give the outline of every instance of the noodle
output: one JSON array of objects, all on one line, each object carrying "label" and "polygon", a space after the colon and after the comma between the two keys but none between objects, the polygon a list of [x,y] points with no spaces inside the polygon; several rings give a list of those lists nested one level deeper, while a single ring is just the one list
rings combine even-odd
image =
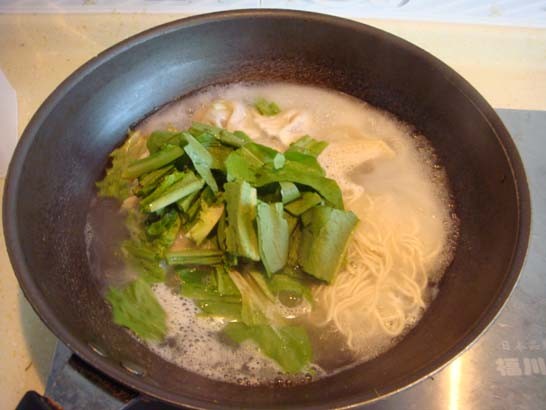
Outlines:
[{"label": "noodle", "polygon": [[[374,332],[383,333],[392,337],[401,335],[409,323],[416,319],[425,308],[425,292],[428,284],[427,263],[440,252],[441,247],[428,252],[418,235],[417,223],[412,219],[403,224],[399,219],[389,224],[376,216],[382,202],[390,198],[373,198],[368,194],[363,194],[358,198],[351,197],[347,202],[350,209],[358,201],[364,204],[359,214],[361,218],[360,224],[348,249],[346,267],[337,276],[333,284],[317,286],[314,290],[314,296],[318,301],[317,305],[323,307],[322,316],[319,325],[323,326],[332,322],[342,335],[346,337],[348,346],[355,351],[363,345],[358,339]],[[364,333],[361,328],[364,322],[368,327]],[[378,219],[384,222],[380,225],[375,221]]]}]

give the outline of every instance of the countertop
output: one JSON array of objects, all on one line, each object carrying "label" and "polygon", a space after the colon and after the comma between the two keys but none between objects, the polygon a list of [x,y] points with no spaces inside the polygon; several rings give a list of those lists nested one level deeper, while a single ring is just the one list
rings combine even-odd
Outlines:
[{"label": "countertop", "polygon": [[[79,66],[108,47],[127,37],[154,26],[183,17],[183,15],[104,14],[98,15],[0,15],[0,67],[17,93],[20,134],[40,104],[58,84]],[[546,29],[534,29],[510,27],[374,20],[364,20],[364,22],[399,36],[423,48],[438,57],[461,74],[496,108],[546,110]],[[0,408],[12,409],[27,390],[43,392],[56,339],[40,322],[22,295],[8,259],[2,230],[0,234],[0,328],[3,332],[0,340]],[[4,180],[0,179],[3,192]]]}]

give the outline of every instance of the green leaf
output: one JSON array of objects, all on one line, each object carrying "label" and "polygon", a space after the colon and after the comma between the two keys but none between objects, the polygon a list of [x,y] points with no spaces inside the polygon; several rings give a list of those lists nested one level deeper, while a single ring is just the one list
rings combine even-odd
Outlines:
[{"label": "green leaf", "polygon": [[150,202],[141,202],[141,209],[142,207],[149,212],[155,212],[197,191],[201,190],[204,184],[203,180],[196,177],[192,172],[187,172],[182,179],[173,184],[163,192],[160,194],[162,195]]},{"label": "green leaf", "polygon": [[224,204],[217,204],[209,206],[203,200],[197,221],[195,222],[187,233],[187,237],[191,239],[199,246],[214,228],[218,222],[224,211]]},{"label": "green leaf", "polygon": [[268,204],[260,201],[257,206],[257,224],[260,258],[269,276],[270,275],[282,269],[285,265],[287,261],[289,242],[289,231],[288,224],[283,215],[283,207],[282,203]]},{"label": "green leaf", "polygon": [[156,298],[149,285],[144,280],[137,280],[120,289],[110,287],[107,293],[106,298],[112,307],[113,313],[113,319],[116,324],[129,328],[138,336],[146,340],[161,340],[165,337],[166,331],[166,314]]},{"label": "green leaf", "polygon": [[285,204],[290,202],[300,197],[300,193],[297,187],[294,183],[290,182],[280,182],[280,190],[282,201]]},{"label": "green leaf", "polygon": [[141,175],[158,169],[172,162],[176,159],[184,155],[184,151],[181,147],[174,145],[166,145],[159,151],[146,157],[133,162],[122,172],[122,177],[128,179],[133,179]]},{"label": "green leaf", "polygon": [[285,208],[288,212],[297,217],[313,207],[323,204],[323,200],[319,195],[314,192],[304,192],[300,198],[286,205]]},{"label": "green leaf", "polygon": [[300,280],[294,277],[283,274],[275,274],[271,279],[269,283],[269,287],[274,294],[278,296],[284,294],[282,293],[295,295],[299,297],[303,297],[312,304],[313,299],[310,288],[307,286]]},{"label": "green leaf", "polygon": [[305,272],[328,283],[332,282],[342,263],[352,233],[358,222],[358,218],[351,211],[344,211],[325,206],[318,206],[304,213],[301,218],[303,225],[302,239],[300,245],[298,261]]},{"label": "green leaf", "polygon": [[221,299],[202,299],[197,302],[197,306],[201,309],[202,313],[201,316],[205,316],[222,317],[226,319],[237,321],[241,321],[241,313],[242,307],[241,303],[237,302],[227,302]]},{"label": "green leaf", "polygon": [[248,258],[255,261],[260,261],[257,237],[254,223],[256,216],[257,194],[256,189],[251,187],[248,183],[237,181],[224,184],[227,216],[226,241],[226,245],[229,252],[234,255]]},{"label": "green leaf", "polygon": [[165,272],[161,265],[161,260],[156,249],[155,249],[148,243],[133,239],[124,241],[121,248],[123,255],[128,266],[138,272],[141,279],[148,283],[152,283],[163,282],[165,279]]},{"label": "green leaf", "polygon": [[279,107],[276,103],[272,102],[270,102],[262,98],[259,98],[255,103],[254,105],[255,107],[261,115],[268,116],[272,116],[277,114],[281,111]]},{"label": "green leaf", "polygon": [[184,149],[191,160],[197,172],[211,189],[214,193],[218,193],[218,186],[211,172],[211,167],[213,163],[212,155],[189,133],[183,133],[184,136],[188,142]]},{"label": "green leaf", "polygon": [[171,247],[176,239],[180,230],[181,222],[179,215],[174,209],[171,209],[166,212],[156,221],[150,224],[146,228],[146,235],[153,245],[159,255],[163,256],[165,250]]},{"label": "green leaf", "polygon": [[139,178],[139,186],[133,191],[138,197],[143,197],[148,195],[156,189],[164,177],[174,171],[174,165],[169,165],[164,167],[146,174],[140,177]]},{"label": "green leaf", "polygon": [[287,160],[284,167],[278,170],[261,170],[256,174],[251,183],[255,186],[259,187],[270,184],[274,182],[290,182],[308,186],[316,191],[334,207],[339,209],[343,209],[343,202],[340,188],[334,180],[320,176],[315,173],[310,173],[306,167],[296,162]]},{"label": "green leaf", "polygon": [[235,342],[239,344],[246,340],[251,340],[256,343],[263,354],[277,362],[284,371],[291,374],[303,371],[310,363],[312,359],[312,349],[308,335],[304,328],[297,326],[287,326],[276,328],[269,325],[261,325],[249,326],[242,323],[229,323],[224,329],[224,333]]},{"label": "green leaf", "polygon": [[140,136],[140,132],[130,132],[128,137],[122,146],[112,151],[110,155],[111,161],[111,166],[106,170],[106,174],[104,178],[96,183],[98,190],[98,195],[102,197],[112,197],[122,201],[131,196],[131,181],[122,178],[122,174],[129,164],[137,159],[146,152],[146,140]]},{"label": "green leaf", "polygon": [[308,135],[305,135],[294,142],[290,144],[289,149],[288,147],[287,152],[297,152],[315,157],[319,156],[322,152],[329,144],[325,141],[319,141],[314,139]]},{"label": "green leaf", "polygon": [[286,151],[285,156],[286,160],[289,160],[293,162],[296,162],[306,168],[308,173],[312,173],[321,176],[325,176],[325,172],[319,163],[316,157],[302,153],[298,152],[292,152]]},{"label": "green leaf", "polygon": [[220,296],[233,295],[239,295],[240,297],[240,292],[225,269],[223,265],[215,266],[217,289]]},{"label": "green leaf", "polygon": [[218,250],[198,249],[185,249],[187,250],[175,251],[168,251],[165,256],[168,264],[171,265],[215,265],[221,263],[222,261],[223,252]]},{"label": "green leaf", "polygon": [[148,151],[153,154],[159,151],[166,145],[177,145],[181,147],[185,145],[186,141],[182,134],[177,131],[168,131],[158,130],[160,131],[155,131],[148,137],[147,144]]}]

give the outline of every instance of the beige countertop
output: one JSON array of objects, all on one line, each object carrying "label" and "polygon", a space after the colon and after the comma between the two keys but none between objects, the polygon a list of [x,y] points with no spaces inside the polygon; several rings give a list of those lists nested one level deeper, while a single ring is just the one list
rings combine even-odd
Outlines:
[{"label": "beige countertop", "polygon": [[[179,15],[149,15],[104,14],[100,15],[0,15],[0,67],[17,92],[20,134],[38,107],[60,82],[79,66],[106,48],[129,36],[159,24],[183,17]],[[546,30],[506,27],[369,20],[365,22],[406,39],[432,53],[460,73],[495,107],[522,109],[546,110]],[[0,231],[0,328],[2,332],[0,339],[0,397],[2,409],[14,408],[24,392],[31,389],[43,392],[56,338],[43,326],[22,295],[7,256],[3,231]],[[0,178],[0,187],[3,192],[4,181]]]}]

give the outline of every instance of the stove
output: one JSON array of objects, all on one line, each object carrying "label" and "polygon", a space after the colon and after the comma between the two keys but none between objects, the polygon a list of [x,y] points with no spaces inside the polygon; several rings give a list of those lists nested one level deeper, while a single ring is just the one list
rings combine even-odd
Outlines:
[{"label": "stove", "polygon": [[[546,238],[546,188],[546,142],[546,111],[496,110],[513,136],[525,166],[532,197],[532,223],[530,244],[525,264],[519,282],[505,308],[492,326],[475,344],[441,371],[412,387],[391,397],[366,407],[367,410],[419,410],[423,409],[440,410],[478,409],[483,410],[532,410],[546,408],[546,246],[542,245]],[[174,410],[175,407],[146,399],[99,373],[69,351],[60,341],[57,346],[44,395],[65,410],[99,409],[104,410]],[[45,400],[34,393],[29,393],[25,398],[28,403]],[[26,407],[26,409],[37,409],[40,407]]]}]

